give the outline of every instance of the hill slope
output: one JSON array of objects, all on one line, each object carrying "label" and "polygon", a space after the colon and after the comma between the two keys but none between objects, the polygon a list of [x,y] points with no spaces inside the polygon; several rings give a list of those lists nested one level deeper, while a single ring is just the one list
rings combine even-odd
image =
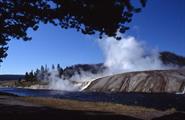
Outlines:
[{"label": "hill slope", "polygon": [[13,80],[17,80],[25,78],[24,77],[24,75],[0,75],[0,81]]},{"label": "hill slope", "polygon": [[[73,76],[77,74],[80,75],[81,75],[85,72],[87,72],[93,74],[100,74],[104,72],[107,68],[103,63],[98,63],[100,64],[79,64],[67,67],[64,70],[63,68],[62,77],[64,79],[69,79]],[[170,65],[175,66],[181,68],[185,67],[185,57],[177,55],[173,53],[169,52],[160,52],[159,54],[159,58],[164,65]]]},{"label": "hill slope", "polygon": [[89,91],[108,92],[162,92],[175,93],[179,92],[181,93],[185,91],[185,69],[181,69],[177,70],[165,70],[147,71],[135,72],[119,74],[111,76],[100,78],[92,82],[85,90],[85,91]]}]

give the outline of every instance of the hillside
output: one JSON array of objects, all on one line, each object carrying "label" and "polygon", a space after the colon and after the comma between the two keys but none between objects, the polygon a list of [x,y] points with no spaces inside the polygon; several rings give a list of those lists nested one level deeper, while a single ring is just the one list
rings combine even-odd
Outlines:
[{"label": "hillside", "polygon": [[163,64],[169,65],[167,64],[175,65],[179,67],[184,67],[185,65],[185,57],[181,56],[171,52],[160,52],[160,58],[159,56],[160,60],[164,63]]},{"label": "hillside", "polygon": [[184,93],[185,89],[185,69],[181,69],[177,70],[164,70],[148,71],[134,72],[119,74],[100,78],[92,82],[85,90],[86,91],[108,92],[148,92],[146,93],[155,92],[159,92],[178,93]]},{"label": "hillside", "polygon": [[0,81],[14,80],[17,80],[25,78],[24,77],[24,75],[0,75]]},{"label": "hillside", "polygon": [[[93,74],[100,74],[104,72],[107,68],[103,63],[98,63],[100,64],[80,64],[74,65],[64,68],[61,75],[63,79],[69,79],[73,76],[77,74],[80,75],[84,73],[85,72],[87,72]],[[164,65],[170,65],[175,66],[181,68],[185,67],[185,57],[181,56],[171,52],[160,52],[159,54],[159,58]]]}]

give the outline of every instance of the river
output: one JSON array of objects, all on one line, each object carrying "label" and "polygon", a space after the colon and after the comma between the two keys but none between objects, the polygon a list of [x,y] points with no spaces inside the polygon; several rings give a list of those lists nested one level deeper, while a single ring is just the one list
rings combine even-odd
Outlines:
[{"label": "river", "polygon": [[159,93],[116,93],[112,93],[92,92],[71,92],[56,90],[41,90],[18,88],[0,88],[0,92],[2,92],[14,94],[20,96],[26,96],[43,97],[47,97],[63,99],[67,99],[84,101],[103,102],[119,103],[120,104],[131,105],[142,106],[146,107],[159,109],[163,110],[171,108],[174,108],[181,111],[185,111],[185,95],[183,94],[179,94]]}]

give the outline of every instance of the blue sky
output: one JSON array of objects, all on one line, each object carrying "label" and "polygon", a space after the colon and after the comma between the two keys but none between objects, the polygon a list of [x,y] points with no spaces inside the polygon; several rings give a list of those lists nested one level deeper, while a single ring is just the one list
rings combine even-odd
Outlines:
[{"label": "blue sky", "polygon": [[[81,63],[98,63],[103,62],[103,55],[101,50],[96,40],[96,36],[91,36],[85,35],[72,29],[66,30],[61,29],[52,25],[47,25],[41,24],[39,30],[35,32],[29,29],[29,35],[32,36],[32,40],[27,42],[21,40],[17,40],[13,39],[9,44],[8,56],[1,65],[0,70],[0,74],[23,74],[27,71],[38,68],[42,65],[48,64],[46,65],[50,66],[53,64],[60,64],[64,67],[69,65]],[[157,48],[162,51],[171,51],[176,53],[180,55],[185,55],[185,0],[148,0],[147,6],[143,10],[141,13],[134,15],[133,20],[129,25],[131,29],[124,34],[134,36],[138,39],[146,42],[149,46],[153,48]]]}]

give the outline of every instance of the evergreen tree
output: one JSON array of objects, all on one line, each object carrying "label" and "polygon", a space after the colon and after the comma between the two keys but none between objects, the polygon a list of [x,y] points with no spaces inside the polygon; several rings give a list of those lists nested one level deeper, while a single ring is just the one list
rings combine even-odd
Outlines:
[{"label": "evergreen tree", "polygon": [[42,65],[38,74],[37,75],[37,79],[40,80],[44,80],[44,75],[45,69],[43,65]]},{"label": "evergreen tree", "polygon": [[60,68],[60,64],[57,64],[57,71],[60,71],[61,67]]},{"label": "evergreen tree", "polygon": [[60,79],[62,75],[63,74],[63,70],[60,66],[60,64],[57,64],[57,69]]},{"label": "evergreen tree", "polygon": [[40,70],[42,74],[44,71],[45,70],[43,65],[42,65]]},{"label": "evergreen tree", "polygon": [[34,73],[35,77],[36,76],[39,74],[40,70],[38,69],[36,69],[36,71]]},{"label": "evergreen tree", "polygon": [[32,70],[29,75],[30,77],[30,81],[32,81],[34,77],[34,74]]},{"label": "evergreen tree", "polygon": [[6,50],[8,49],[7,44],[12,38],[21,39],[25,41],[32,39],[27,34],[28,29],[31,28],[34,30],[38,30],[40,22],[47,24],[47,23],[51,23],[56,26],[60,26],[64,29],[73,28],[82,33],[91,35],[99,32],[100,39],[104,35],[105,35],[119,39],[121,38],[117,36],[117,31],[124,33],[128,28],[127,23],[129,23],[132,19],[133,14],[141,11],[141,7],[144,7],[146,3],[146,0],[139,0],[141,4],[134,4],[129,0],[0,0],[0,61],[7,56]]},{"label": "evergreen tree", "polygon": [[29,79],[29,75],[27,71],[25,74],[25,80],[28,81]]},{"label": "evergreen tree", "polygon": [[56,65],[52,64],[52,70],[55,70],[55,66]]}]

